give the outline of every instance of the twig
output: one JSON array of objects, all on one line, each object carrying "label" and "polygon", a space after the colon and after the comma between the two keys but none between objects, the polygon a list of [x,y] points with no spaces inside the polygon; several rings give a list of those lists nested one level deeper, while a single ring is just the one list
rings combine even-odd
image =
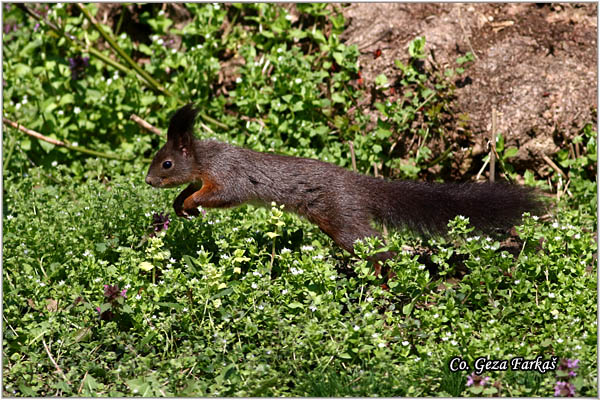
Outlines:
[{"label": "twig", "polygon": [[[382,228],[384,239],[383,238],[385,244],[385,238],[389,237],[388,236],[388,232],[387,227],[385,223],[382,224]],[[373,161],[374,173],[375,178],[378,178],[379,175],[378,170],[377,164],[374,162]]]},{"label": "twig", "polygon": [[78,390],[78,394],[80,394],[83,388],[84,383],[89,371],[85,371],[87,372],[85,373]]},{"label": "twig", "polygon": [[455,144],[453,142],[442,154],[435,159],[427,163],[426,167],[429,168],[435,166],[446,158],[447,158],[451,151],[455,148]]},{"label": "twig", "polygon": [[68,40],[70,44],[74,46],[77,49],[83,49],[91,55],[96,57],[108,64],[117,69],[125,74],[132,72],[127,67],[112,59],[94,48],[90,47],[89,48],[80,42],[73,36],[67,33],[25,5],[23,4],[18,4],[18,6],[31,16],[44,24],[53,31]]},{"label": "twig", "polygon": [[19,130],[28,135],[57,146],[65,146],[65,142],[47,137],[39,133],[29,129],[17,123],[7,119],[7,118],[3,117],[3,122],[9,125],[18,130]]},{"label": "twig", "polygon": [[209,129],[211,128],[209,127],[203,123],[200,123],[200,126],[204,129],[210,133],[214,135],[215,134],[213,130]]},{"label": "twig", "polygon": [[137,123],[139,125],[143,128],[157,135],[161,136],[162,134],[161,130],[155,127],[135,114],[130,115],[130,119]]},{"label": "twig", "polygon": [[17,123],[7,119],[8,118],[3,117],[3,122],[8,125],[30,136],[34,137],[38,139],[52,144],[56,146],[64,147],[68,149],[87,154],[95,156],[104,158],[115,159],[123,161],[129,161],[134,159],[136,157],[125,157],[114,154],[109,154],[100,152],[93,150],[88,149],[80,146],[76,146],[66,141],[62,141],[51,138],[43,135],[35,131],[29,129]]},{"label": "twig", "polygon": [[[98,23],[86,8],[80,3],[76,3],[76,5],[94,27],[116,52],[154,89],[169,97],[174,98],[178,104],[183,105],[184,102],[163,86],[135,62],[116,42]],[[214,119],[203,112],[199,112],[198,115],[205,121],[223,129],[229,128],[224,124]]]},{"label": "twig", "polygon": [[469,47],[475,59],[479,59],[470,41],[469,36],[466,32],[463,22],[461,8],[461,6],[458,7],[459,19],[458,17],[459,22],[464,38],[464,39]]},{"label": "twig", "polygon": [[173,98],[182,105],[185,103],[181,100],[158,82],[136,63],[115,41],[99,24],[84,5],[80,3],[76,3],[76,5],[90,23],[106,41],[125,61],[128,64],[144,79],[156,90],[161,92],[169,97]]},{"label": "twig", "polygon": [[477,181],[478,180],[485,169],[489,162],[489,157],[488,160],[486,160],[476,176],[475,180]]},{"label": "twig", "polygon": [[353,147],[353,143],[350,139],[350,141],[348,141],[349,146],[351,155],[352,167],[354,172],[358,171],[357,170],[356,160],[354,146]]},{"label": "twig", "polygon": [[490,160],[489,164],[490,168],[490,172],[489,181],[493,183],[495,180],[495,172],[496,150],[496,125],[497,113],[495,108],[492,108],[492,124],[491,141]]},{"label": "twig", "polygon": [[50,359],[57,371],[61,374],[63,379],[70,385],[71,385],[71,383],[67,378],[63,371],[62,370],[58,365],[52,356],[46,343],[44,339],[42,337],[42,342],[47,353]]},{"label": "twig", "polygon": [[547,156],[545,154],[541,154],[542,159],[553,169],[558,173],[564,178],[566,178],[566,174]]}]

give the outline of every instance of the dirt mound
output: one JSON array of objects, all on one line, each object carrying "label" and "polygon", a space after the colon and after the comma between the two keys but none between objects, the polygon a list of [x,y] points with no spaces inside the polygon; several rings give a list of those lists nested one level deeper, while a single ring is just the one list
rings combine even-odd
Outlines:
[{"label": "dirt mound", "polygon": [[[484,152],[490,135],[492,108],[498,111],[498,131],[504,134],[508,146],[518,146],[519,152],[513,161],[517,167],[532,168],[543,176],[550,171],[542,156],[550,156],[569,143],[586,122],[594,121],[597,104],[597,4],[445,4],[355,3],[341,10],[350,23],[342,37],[349,44],[356,44],[361,51],[360,63],[364,80],[372,82],[381,72],[392,78],[399,73],[393,66],[395,58],[406,62],[408,43],[417,36],[425,36],[427,43],[428,61],[442,66],[453,65],[456,58],[470,51],[475,55],[474,63],[466,70],[467,77],[457,83],[456,106],[461,118],[467,120],[475,155]],[[372,56],[379,48],[381,57]]]}]

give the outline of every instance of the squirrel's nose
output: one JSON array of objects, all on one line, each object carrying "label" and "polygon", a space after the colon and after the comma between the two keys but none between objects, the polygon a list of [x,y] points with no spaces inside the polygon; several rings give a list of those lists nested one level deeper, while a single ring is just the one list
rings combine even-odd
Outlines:
[{"label": "squirrel's nose", "polygon": [[152,185],[152,181],[150,177],[151,176],[146,176],[145,181],[147,184]]}]

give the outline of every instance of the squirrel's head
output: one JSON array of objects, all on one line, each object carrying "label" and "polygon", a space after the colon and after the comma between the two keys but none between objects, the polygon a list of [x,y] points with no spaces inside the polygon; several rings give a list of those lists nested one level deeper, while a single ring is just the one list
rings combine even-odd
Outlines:
[{"label": "squirrel's head", "polygon": [[195,163],[193,147],[194,143],[193,129],[197,111],[190,103],[176,111],[171,118],[167,134],[167,141],[163,147],[157,152],[149,168],[145,181],[152,186],[160,188],[168,188],[191,182],[195,180],[194,167]]}]

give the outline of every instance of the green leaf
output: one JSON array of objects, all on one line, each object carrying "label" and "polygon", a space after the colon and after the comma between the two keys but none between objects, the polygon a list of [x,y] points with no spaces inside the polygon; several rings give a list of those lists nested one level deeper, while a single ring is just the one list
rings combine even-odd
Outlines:
[{"label": "green leaf", "polygon": [[72,338],[74,343],[76,343],[82,341],[86,341],[92,337],[91,332],[91,328],[89,327],[85,327],[78,330],[73,334]]},{"label": "green leaf", "polygon": [[[39,144],[46,153],[48,153],[54,149],[55,147],[55,145],[42,140],[39,140],[38,142]],[[55,135],[50,135],[51,137]]]},{"label": "green leaf", "polygon": [[331,98],[334,103],[343,103],[345,102],[345,98],[343,96],[336,92],[333,92]]},{"label": "green leaf", "polygon": [[287,305],[288,307],[293,309],[302,308],[304,307],[304,305],[298,302],[292,302]]},{"label": "green leaf", "polygon": [[414,39],[414,40],[410,42],[408,52],[409,50],[409,54],[412,58],[421,59],[425,57],[425,38],[421,37],[418,37]]},{"label": "green leaf", "polygon": [[510,147],[505,150],[503,155],[503,159],[505,159],[513,157],[518,153],[518,148],[514,147]]},{"label": "green leaf", "polygon": [[146,261],[139,263],[139,268],[147,272],[151,271],[154,267],[155,266]]},{"label": "green leaf", "polygon": [[70,104],[74,103],[74,96],[70,93],[64,93],[60,99],[59,104],[60,106],[64,106],[66,104]]}]

